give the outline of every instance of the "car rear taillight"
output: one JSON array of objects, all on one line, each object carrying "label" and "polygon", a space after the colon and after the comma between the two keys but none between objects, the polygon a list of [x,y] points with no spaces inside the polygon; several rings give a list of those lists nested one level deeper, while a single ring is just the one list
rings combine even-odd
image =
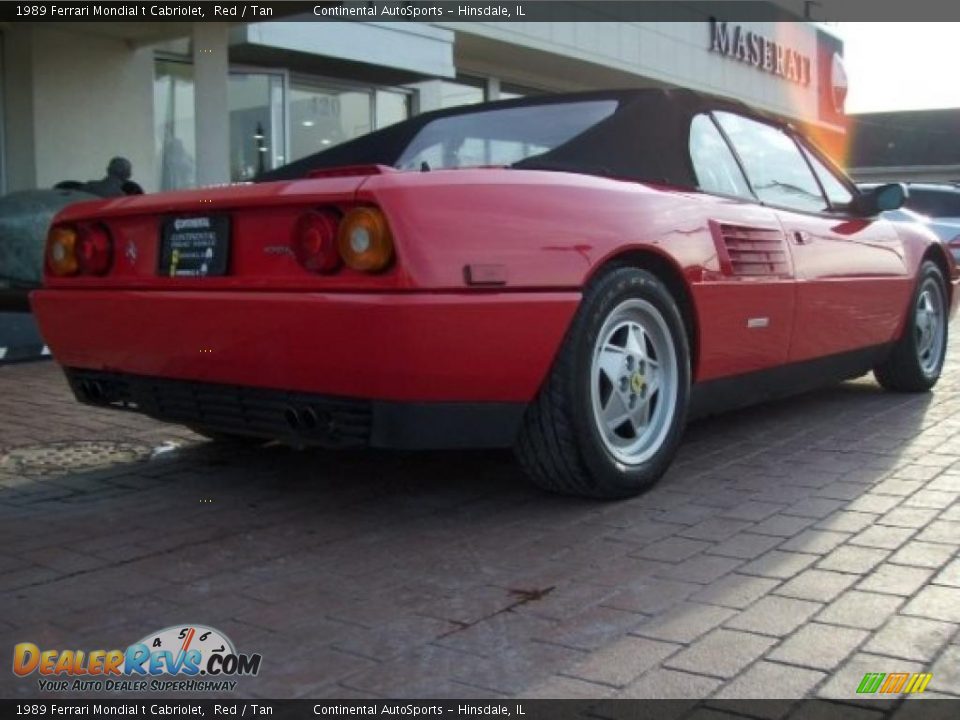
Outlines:
[{"label": "car rear taillight", "polygon": [[337,232],[339,217],[331,211],[311,211],[302,216],[295,226],[293,242],[294,254],[301,265],[312,272],[329,273],[335,272],[341,263],[337,247]]},{"label": "car rear taillight", "polygon": [[358,207],[349,211],[341,221],[338,234],[339,253],[345,264],[352,269],[367,272],[378,272],[388,267],[393,259],[393,243],[391,233],[385,217],[379,209],[371,207]]},{"label": "car rear taillight", "polygon": [[100,224],[88,224],[80,227],[76,247],[76,253],[80,274],[103,275],[107,273],[110,267],[112,259],[112,242],[109,232],[106,227]]},{"label": "car rear taillight", "polygon": [[112,240],[106,227],[96,222],[77,226],[67,225],[58,225],[51,228],[48,237],[46,253],[47,268],[54,275],[63,277],[81,274],[86,275],[102,275],[108,272],[112,259]]},{"label": "car rear taillight", "polygon": [[46,255],[47,267],[52,274],[58,276],[67,276],[76,274],[80,270],[76,250],[78,235],[74,228],[67,226],[53,226],[48,235]]}]

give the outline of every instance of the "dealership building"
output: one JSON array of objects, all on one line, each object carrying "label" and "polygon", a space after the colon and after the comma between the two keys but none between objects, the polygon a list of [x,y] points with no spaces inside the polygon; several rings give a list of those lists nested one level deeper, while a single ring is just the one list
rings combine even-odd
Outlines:
[{"label": "dealership building", "polygon": [[253,22],[109,22],[0,24],[0,134],[0,193],[101,177],[109,157],[122,154],[133,162],[134,178],[147,191],[238,181],[420,112],[456,105],[539,94],[616,87],[684,87],[738,98],[806,128],[831,149],[842,145],[845,84],[841,42],[829,29],[801,17],[807,3],[786,0],[774,4],[798,19],[786,22],[711,18],[680,2],[668,22],[604,22],[588,2],[578,4],[578,22],[494,22],[482,21],[392,22],[375,19],[352,21],[289,17]]}]

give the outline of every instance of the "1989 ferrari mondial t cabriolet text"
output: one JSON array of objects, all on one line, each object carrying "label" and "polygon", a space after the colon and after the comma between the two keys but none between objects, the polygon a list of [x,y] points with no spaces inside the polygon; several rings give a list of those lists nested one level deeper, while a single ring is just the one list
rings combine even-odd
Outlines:
[{"label": "1989 ferrari mondial t cabriolet text", "polygon": [[941,373],[958,275],[952,256],[923,227],[887,222],[880,214],[903,203],[904,186],[886,184],[864,195],[819,151],[788,125],[734,102],[683,91],[638,90],[541,97],[427,113],[266,173],[255,184],[158,194],[78,204],[61,211],[52,225],[46,251],[45,287],[31,296],[44,336],[81,402],[130,409],[216,437],[273,438],[300,445],[418,448],[513,446],[532,480],[550,490],[597,497],[624,497],[647,489],[670,465],[689,417],[872,372],[884,388],[911,392],[928,391]]}]

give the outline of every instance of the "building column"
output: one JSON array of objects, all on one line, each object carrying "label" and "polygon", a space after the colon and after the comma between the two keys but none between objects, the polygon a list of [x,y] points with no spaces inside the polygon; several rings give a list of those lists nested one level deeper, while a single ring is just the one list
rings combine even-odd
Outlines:
[{"label": "building column", "polygon": [[4,160],[6,176],[5,192],[36,188],[37,178],[34,95],[35,76],[33,59],[34,45],[33,29],[30,24],[15,24],[4,32],[2,51],[4,55],[2,64],[3,74],[3,124]]},{"label": "building column", "polygon": [[488,101],[495,101],[500,99],[501,85],[499,77],[486,77],[485,100]]},{"label": "building column", "polygon": [[192,46],[194,69],[194,93],[196,148],[196,179],[199,186],[226,183],[230,182],[230,164],[229,160],[230,142],[230,133],[228,99],[228,54],[229,26],[225,23],[196,23],[193,27]]},{"label": "building column", "polygon": [[417,101],[415,111],[416,114],[437,110],[442,108],[441,80],[429,80],[420,82],[415,85],[417,92]]}]

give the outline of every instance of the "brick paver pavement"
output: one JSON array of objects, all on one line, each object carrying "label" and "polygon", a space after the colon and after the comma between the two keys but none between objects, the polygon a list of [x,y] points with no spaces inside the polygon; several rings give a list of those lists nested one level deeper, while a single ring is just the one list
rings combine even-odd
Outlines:
[{"label": "brick paver pavement", "polygon": [[[960,696],[960,356],[955,352],[935,393],[916,396],[887,394],[868,378],[789,400],[699,422],[689,429],[676,464],[654,490],[634,500],[604,503],[544,495],[527,485],[509,452],[349,453],[215,446],[190,433],[133,415],[93,410],[74,403],[55,364],[0,366],[0,653],[25,640],[50,648],[122,648],[156,629],[194,621],[220,628],[242,651],[263,653],[261,674],[241,681],[237,695],[260,697],[851,697],[864,673],[933,670],[926,696]],[[30,447],[78,441],[121,442],[115,463],[68,468],[43,467]],[[0,697],[37,695],[36,679],[19,680],[0,670]]]}]

